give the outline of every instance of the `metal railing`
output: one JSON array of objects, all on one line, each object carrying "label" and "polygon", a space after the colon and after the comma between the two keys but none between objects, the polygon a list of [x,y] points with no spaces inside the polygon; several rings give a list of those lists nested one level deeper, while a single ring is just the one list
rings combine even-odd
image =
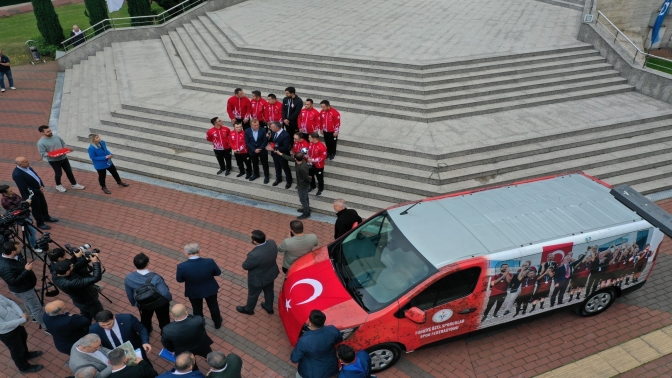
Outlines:
[{"label": "metal railing", "polygon": [[[653,59],[669,63],[672,67],[672,60],[650,54],[642,51],[615,25],[600,11],[598,9],[595,21],[596,25],[601,25],[606,32],[614,38],[612,44],[615,45],[618,43],[632,58],[632,65],[637,62],[639,56],[639,61],[642,67],[651,66],[657,67],[655,68],[668,73],[671,71],[666,66],[650,61],[650,59]],[[606,21],[606,23],[601,21],[601,20]]]},{"label": "metal railing", "polygon": [[62,42],[65,52],[92,39],[110,29],[115,29],[142,26],[147,26],[160,25],[180,15],[197,6],[206,2],[208,0],[185,0],[179,4],[157,15],[152,15],[131,17],[115,18],[106,19],[82,31],[82,33],[71,37]]}]

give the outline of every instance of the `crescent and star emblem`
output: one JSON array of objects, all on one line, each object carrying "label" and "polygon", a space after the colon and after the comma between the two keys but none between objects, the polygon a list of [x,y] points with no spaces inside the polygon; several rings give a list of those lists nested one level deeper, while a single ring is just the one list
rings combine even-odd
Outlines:
[{"label": "crescent and star emblem", "polygon": [[[300,284],[307,284],[313,287],[314,292],[309,298],[297,304],[300,305],[308,303],[314,300],[320,296],[323,291],[323,287],[321,283],[315,279],[305,278],[307,279],[302,279],[294,283],[290,289],[290,294],[294,287]],[[291,299],[287,299],[285,305],[285,306],[288,311],[291,307]]]}]

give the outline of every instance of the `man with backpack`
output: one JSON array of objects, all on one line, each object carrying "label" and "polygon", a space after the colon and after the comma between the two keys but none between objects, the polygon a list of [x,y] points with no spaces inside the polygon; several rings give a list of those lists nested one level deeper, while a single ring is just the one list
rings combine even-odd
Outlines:
[{"label": "man with backpack", "polygon": [[141,322],[150,334],[152,331],[152,318],[155,312],[161,331],[170,321],[169,309],[172,296],[163,278],[159,274],[148,271],[149,258],[143,252],[134,257],[133,262],[137,270],[127,275],[124,281],[126,293],[129,301],[132,305],[138,307],[140,314]]}]

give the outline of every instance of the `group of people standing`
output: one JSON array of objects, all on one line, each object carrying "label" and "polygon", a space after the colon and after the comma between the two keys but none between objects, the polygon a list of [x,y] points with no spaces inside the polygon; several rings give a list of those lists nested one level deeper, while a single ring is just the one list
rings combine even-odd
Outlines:
[{"label": "group of people standing", "polygon": [[486,320],[493,306],[492,318],[497,318],[501,307],[506,304],[502,317],[508,315],[515,306],[514,317],[523,314],[534,312],[538,303],[542,310],[546,299],[550,300],[550,306],[563,305],[568,293],[567,304],[573,300],[580,300],[583,292],[585,298],[591,293],[609,286],[637,283],[652,253],[648,244],[642,249],[634,242],[631,246],[626,242],[619,245],[614,244],[600,252],[597,245],[587,247],[586,252],[574,258],[571,252],[565,255],[560,263],[555,262],[553,252],[547,256],[547,261],[537,266],[533,266],[530,260],[526,260],[516,272],[512,272],[508,264],[504,263],[499,266],[500,272],[490,278],[490,293],[487,304],[481,321]]},{"label": "group of people standing", "polygon": [[[261,92],[256,90],[252,92],[252,100],[246,97],[243,89],[237,88],[227,102],[227,112],[234,129],[232,130],[225,126],[219,116],[211,119],[213,127],[206,132],[206,140],[212,143],[215,156],[219,166],[218,174],[230,175],[232,170],[232,153],[239,171],[237,177],[244,176],[246,180],[254,181],[260,178],[263,171],[264,185],[270,182],[268,153],[270,153],[275,170],[275,180],[271,185],[276,186],[282,183],[284,174],[285,189],[290,189],[294,181],[289,165],[292,161],[296,163],[296,178],[301,206],[299,219],[304,219],[310,216],[308,193],[317,189],[316,195],[321,196],[324,190],[324,169],[326,160],[334,160],[336,153],[337,140],[340,129],[340,114],[326,99],[320,102],[321,111],[316,110],[312,99],[303,100],[297,96],[295,88],[289,86],[285,91],[285,97],[281,103],[274,94],[269,94],[266,101],[261,97]],[[320,140],[321,134],[324,138],[326,146]]]}]

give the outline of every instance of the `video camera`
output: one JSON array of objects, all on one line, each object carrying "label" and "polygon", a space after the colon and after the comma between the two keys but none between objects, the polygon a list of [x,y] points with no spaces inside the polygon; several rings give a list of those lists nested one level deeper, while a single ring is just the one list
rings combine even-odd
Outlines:
[{"label": "video camera", "polygon": [[97,254],[101,252],[99,249],[95,248],[90,251],[88,250],[92,247],[91,246],[90,244],[83,244],[82,246],[78,247],[73,247],[69,244],[65,244],[66,251],[73,256],[76,252],[82,251],[87,259],[89,259],[93,254]]},{"label": "video camera", "polygon": [[23,223],[25,219],[30,216],[30,205],[29,201],[31,201],[34,193],[29,189],[30,195],[27,200],[20,203],[19,207],[11,211],[7,211],[0,219],[0,229],[3,234],[17,223]]}]

